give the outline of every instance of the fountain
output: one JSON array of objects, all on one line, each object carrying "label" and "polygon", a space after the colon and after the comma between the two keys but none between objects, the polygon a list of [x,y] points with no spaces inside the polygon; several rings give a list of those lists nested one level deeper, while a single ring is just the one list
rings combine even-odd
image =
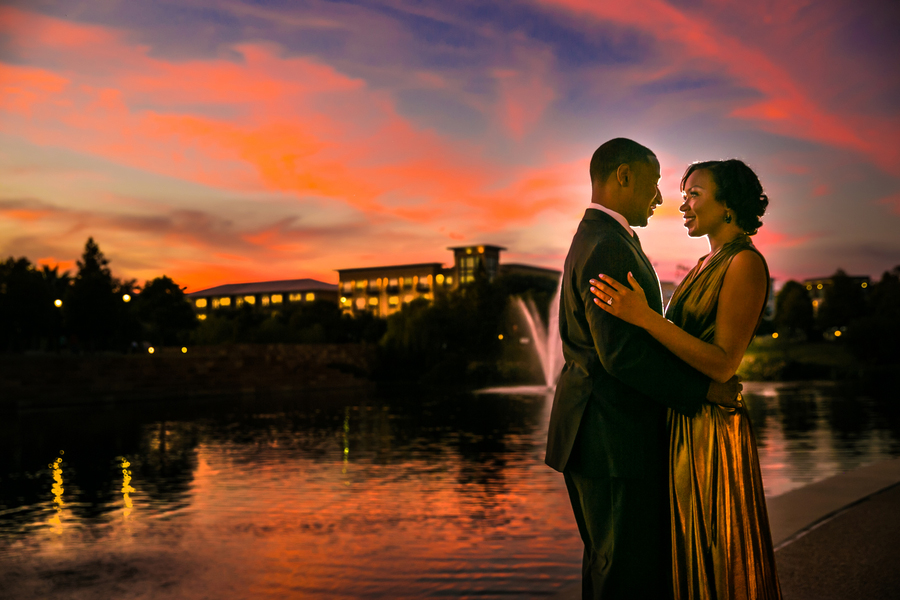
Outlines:
[{"label": "fountain", "polygon": [[553,392],[564,362],[562,351],[562,345],[559,333],[559,310],[561,283],[550,304],[546,327],[532,298],[515,297],[513,301],[528,326],[536,353],[538,357],[545,385],[531,386],[518,386],[490,388],[479,390],[479,393],[525,394],[549,395]]}]

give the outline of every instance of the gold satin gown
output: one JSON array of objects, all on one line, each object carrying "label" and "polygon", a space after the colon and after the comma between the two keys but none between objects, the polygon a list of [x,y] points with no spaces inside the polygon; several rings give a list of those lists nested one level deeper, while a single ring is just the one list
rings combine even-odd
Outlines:
[{"label": "gold satin gown", "polygon": [[[674,597],[681,600],[781,599],[754,433],[746,408],[729,409],[706,403],[694,417],[687,417],[670,410],[668,420],[670,439],[669,489],[673,552],[673,575]],[[727,268],[736,254],[747,249],[758,252],[747,236],[742,236],[722,247],[705,268],[701,268],[703,258],[677,287],[667,309],[666,317],[692,335],[706,342],[713,343],[719,293]]]}]

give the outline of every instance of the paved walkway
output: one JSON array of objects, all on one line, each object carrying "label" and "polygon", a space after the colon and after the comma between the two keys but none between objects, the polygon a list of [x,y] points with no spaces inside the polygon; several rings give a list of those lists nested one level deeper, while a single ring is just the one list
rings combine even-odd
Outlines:
[{"label": "paved walkway", "polygon": [[[854,598],[879,599],[900,598],[900,459],[891,459],[830,478],[768,500],[770,524],[784,600],[824,600]],[[561,589],[554,600],[576,600],[580,594],[580,583]]]}]

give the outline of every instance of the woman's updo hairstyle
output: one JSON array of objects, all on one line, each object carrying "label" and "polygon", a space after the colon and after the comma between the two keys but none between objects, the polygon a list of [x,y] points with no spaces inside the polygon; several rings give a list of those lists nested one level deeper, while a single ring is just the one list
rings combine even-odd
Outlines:
[{"label": "woman's updo hairstyle", "polygon": [[687,180],[691,173],[698,170],[706,170],[710,172],[717,188],[715,199],[733,211],[737,225],[749,235],[754,235],[762,225],[760,218],[764,214],[769,201],[755,172],[741,160],[735,159],[695,162],[688,167],[681,181],[681,191],[683,192]]}]

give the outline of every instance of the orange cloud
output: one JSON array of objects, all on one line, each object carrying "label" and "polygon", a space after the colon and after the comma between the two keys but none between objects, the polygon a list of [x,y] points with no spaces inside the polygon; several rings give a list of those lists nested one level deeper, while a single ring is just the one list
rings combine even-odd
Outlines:
[{"label": "orange cloud", "polygon": [[[533,178],[496,192],[487,192],[497,178],[510,176],[503,167],[481,159],[479,149],[464,142],[449,142],[432,132],[417,129],[397,114],[389,97],[308,58],[282,58],[271,44],[245,44],[235,47],[243,61],[194,60],[176,64],[147,56],[147,48],[129,45],[119,33],[4,8],[4,21],[15,24],[12,47],[21,55],[62,65],[56,68],[7,69],[9,82],[20,98],[27,98],[30,119],[9,125],[9,132],[39,145],[58,146],[98,156],[144,170],[225,189],[287,191],[302,197],[329,197],[370,213],[424,224],[450,215],[471,225],[488,227],[497,222],[529,222],[542,210],[554,208],[560,193],[527,200],[529,211],[512,208],[527,196],[535,196]],[[537,73],[509,72],[501,79],[507,128],[519,138],[535,124],[554,95]],[[21,101],[10,102],[0,109],[21,111]],[[98,43],[111,61],[96,60]],[[211,106],[228,107],[227,117]],[[40,33],[35,39],[23,33],[30,29]]]},{"label": "orange cloud", "polygon": [[855,150],[868,155],[885,170],[897,174],[900,152],[895,142],[900,132],[900,119],[896,118],[887,123],[882,119],[870,119],[835,114],[817,103],[815,97],[801,89],[789,71],[759,49],[749,47],[716,27],[700,12],[683,11],[661,0],[637,0],[629,3],[597,2],[590,0],[540,0],[543,4],[562,8],[580,15],[587,15],[599,21],[612,22],[650,33],[657,40],[682,49],[675,57],[687,66],[696,57],[722,66],[740,82],[762,93],[764,99],[732,110],[731,116],[754,121],[768,131]]}]

